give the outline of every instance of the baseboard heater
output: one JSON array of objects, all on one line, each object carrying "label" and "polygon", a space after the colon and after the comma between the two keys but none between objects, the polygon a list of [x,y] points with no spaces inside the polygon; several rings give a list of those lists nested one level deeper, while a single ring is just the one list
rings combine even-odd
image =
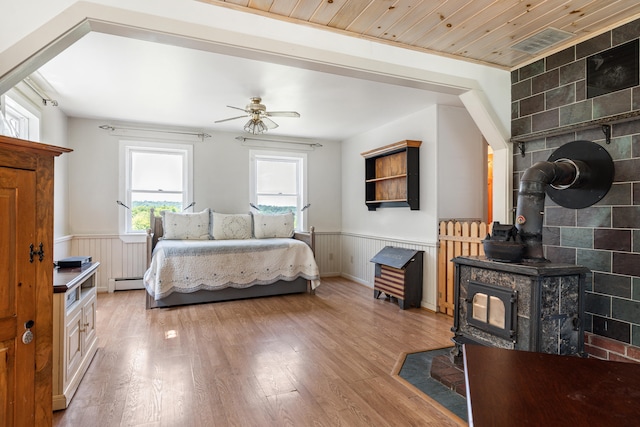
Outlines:
[{"label": "baseboard heater", "polygon": [[127,290],[144,289],[143,281],[142,277],[133,277],[129,278],[117,278],[109,279],[109,292],[119,291],[123,290]]}]

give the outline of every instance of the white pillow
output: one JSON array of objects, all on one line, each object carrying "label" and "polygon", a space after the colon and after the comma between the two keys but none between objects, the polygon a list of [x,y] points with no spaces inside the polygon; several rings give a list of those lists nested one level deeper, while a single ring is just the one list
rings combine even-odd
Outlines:
[{"label": "white pillow", "polygon": [[291,238],[294,234],[294,214],[291,212],[285,214],[269,215],[257,213],[253,213],[254,221],[254,234],[257,239],[269,238]]},{"label": "white pillow", "polygon": [[207,240],[210,238],[209,233],[209,220],[210,216],[208,208],[198,213],[177,213],[168,211],[164,213],[163,224],[164,231],[163,238],[169,240]]},{"label": "white pillow", "polygon": [[222,214],[213,212],[213,238],[217,240],[249,239],[252,237],[251,230],[251,214]]}]

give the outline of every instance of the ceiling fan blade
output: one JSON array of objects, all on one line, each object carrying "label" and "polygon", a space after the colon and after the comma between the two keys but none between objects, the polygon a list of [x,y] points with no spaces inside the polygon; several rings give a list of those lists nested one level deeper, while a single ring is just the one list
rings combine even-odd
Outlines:
[{"label": "ceiling fan blade", "polygon": [[224,119],[213,122],[216,123],[220,123],[228,121],[235,120],[241,118],[246,118],[246,115],[241,115],[243,116],[240,116]]},{"label": "ceiling fan blade", "polygon": [[264,113],[266,116],[275,117],[300,117],[300,113],[293,111],[269,111]]},{"label": "ceiling fan blade", "polygon": [[267,126],[268,129],[274,129],[278,127],[278,124],[277,124],[268,118],[266,117],[262,117],[261,119],[263,123]]},{"label": "ceiling fan blade", "polygon": [[242,111],[247,112],[247,110],[243,108],[227,105],[228,108],[236,109]]}]

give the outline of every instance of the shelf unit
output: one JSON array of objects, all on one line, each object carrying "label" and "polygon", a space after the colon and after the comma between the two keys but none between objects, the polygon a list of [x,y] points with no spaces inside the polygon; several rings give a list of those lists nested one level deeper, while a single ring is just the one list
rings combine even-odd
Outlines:
[{"label": "shelf unit", "polygon": [[410,140],[405,140],[361,153],[365,160],[365,202],[369,211],[374,211],[379,207],[408,207],[412,210],[419,210],[419,148],[422,141]]},{"label": "shelf unit", "polygon": [[94,262],[80,268],[59,268],[54,271],[54,289],[53,308],[54,332],[53,375],[53,410],[65,409],[69,404],[78,387],[98,348],[98,341],[96,331],[96,308],[97,304],[96,285],[96,272],[100,263]]}]

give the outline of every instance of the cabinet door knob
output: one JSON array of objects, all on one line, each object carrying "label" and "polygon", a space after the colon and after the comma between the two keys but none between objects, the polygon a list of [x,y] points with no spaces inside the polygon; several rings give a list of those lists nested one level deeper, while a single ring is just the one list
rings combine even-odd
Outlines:
[{"label": "cabinet door knob", "polygon": [[23,334],[22,337],[22,341],[24,344],[28,344],[32,342],[34,338],[34,334],[33,333],[30,329],[34,326],[34,321],[32,320],[27,320],[29,321],[25,322],[24,326],[26,330]]}]

